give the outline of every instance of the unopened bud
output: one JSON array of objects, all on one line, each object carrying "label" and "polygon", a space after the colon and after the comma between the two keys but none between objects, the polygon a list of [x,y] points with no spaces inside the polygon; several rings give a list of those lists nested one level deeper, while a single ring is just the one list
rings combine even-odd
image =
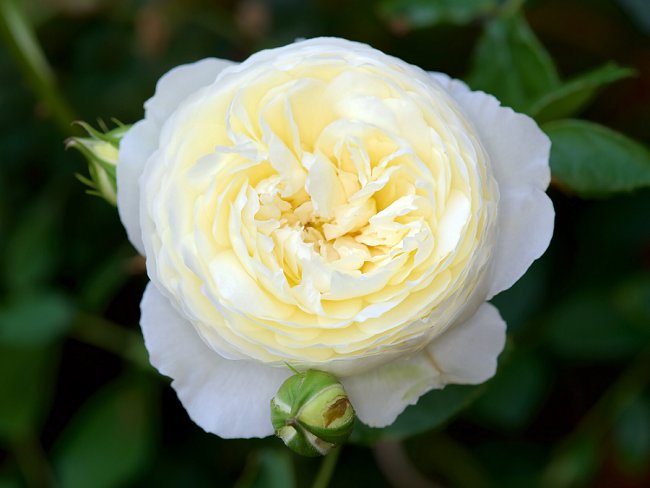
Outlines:
[{"label": "unopened bud", "polygon": [[307,456],[317,456],[326,454],[332,448],[343,443],[352,432],[355,414],[353,408],[341,383],[331,374],[315,370],[310,370],[293,375],[284,382],[271,402],[271,417],[276,435],[282,439],[287,446],[297,453]]},{"label": "unopened bud", "polygon": [[131,126],[121,125],[111,131],[100,132],[84,122],[77,122],[87,132],[89,137],[71,137],[66,142],[66,148],[72,147],[80,151],[85,157],[88,163],[89,177],[77,174],[77,178],[91,189],[87,193],[99,196],[113,205],[117,204],[116,168],[118,159],[120,141]]}]

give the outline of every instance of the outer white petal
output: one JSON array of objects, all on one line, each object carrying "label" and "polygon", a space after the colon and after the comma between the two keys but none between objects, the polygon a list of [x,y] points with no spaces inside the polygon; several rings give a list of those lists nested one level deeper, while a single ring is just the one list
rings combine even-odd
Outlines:
[{"label": "outer white petal", "polygon": [[428,359],[426,353],[421,352],[409,358],[402,358],[362,374],[340,379],[344,386],[357,415],[361,421],[372,427],[383,427],[391,424],[407,406],[415,404],[420,396],[432,389],[444,386],[440,373]]},{"label": "outer white petal", "polygon": [[292,374],[289,370],[269,367],[254,362],[225,360],[211,349],[201,340],[191,324],[181,317],[165,297],[150,283],[147,287],[141,305],[141,324],[151,363],[163,374],[173,378],[172,386],[192,420],[205,430],[225,438],[240,438],[265,437],[273,433],[270,415],[270,401],[283,381]]},{"label": "outer white petal", "polygon": [[343,378],[342,381],[359,418],[369,426],[382,427],[391,424],[406,407],[416,403],[420,396],[434,388],[441,388],[448,383],[465,384],[478,384],[493,376],[496,370],[497,358],[504,346],[506,325],[495,307],[485,302],[470,319],[465,322],[454,326],[413,357],[398,360],[357,376]]},{"label": "outer white petal", "polygon": [[175,110],[182,101],[199,89],[213,83],[222,70],[237,63],[231,61],[214,58],[207,58],[193,63],[179,66],[174,68],[161,77],[157,83],[154,96],[145,102],[145,118],[154,121],[161,127],[167,119]]},{"label": "outer white petal", "polygon": [[141,255],[145,254],[142,238],[139,214],[139,193],[138,181],[147,160],[157,147],[159,131],[156,125],[150,121],[144,119],[133,125],[123,138],[120,144],[119,159],[117,167],[117,203],[119,215],[127,233],[128,238]]},{"label": "outer white petal", "polygon": [[541,256],[547,248],[553,233],[554,211],[551,201],[545,193],[550,181],[549,155],[550,151],[550,140],[530,117],[515,112],[507,107],[502,107],[497,99],[485,93],[471,91],[466,84],[439,73],[431,74],[451,94],[474,125],[491,159],[500,194],[498,224],[498,238],[493,265],[493,278],[488,298],[512,286],[525,272],[535,259]]},{"label": "outer white petal", "polygon": [[117,167],[118,207],[119,214],[131,242],[140,254],[144,255],[139,216],[139,188],[138,181],[148,159],[157,148],[161,128],[165,121],[182,101],[198,89],[213,82],[221,71],[234,63],[230,61],[208,58],[195,63],[179,66],[166,73],[158,82],[154,96],[145,103],[145,118],[134,125],[123,138],[120,145],[119,159]]},{"label": "outer white petal", "polygon": [[441,373],[445,384],[480,384],[493,376],[497,368],[497,359],[504,347],[506,338],[506,325],[495,306],[484,302],[470,319],[451,328],[427,346],[426,351]]}]

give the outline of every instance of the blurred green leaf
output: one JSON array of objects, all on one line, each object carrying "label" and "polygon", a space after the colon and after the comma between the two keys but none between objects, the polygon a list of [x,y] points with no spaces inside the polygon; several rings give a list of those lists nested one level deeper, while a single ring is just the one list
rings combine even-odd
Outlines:
[{"label": "blurred green leaf", "polygon": [[542,479],[542,486],[546,488],[564,488],[586,486],[593,477],[599,466],[599,444],[592,439],[584,436],[576,439],[569,444],[563,447],[560,453],[547,468]]},{"label": "blurred green leaf", "polygon": [[633,474],[640,474],[646,470],[650,461],[650,402],[646,396],[637,398],[623,409],[615,423],[614,432],[614,442],[618,459],[622,467],[627,471]]},{"label": "blurred green leaf", "polygon": [[0,34],[4,39],[7,46],[12,50],[15,57],[21,65],[27,81],[42,101],[46,104],[64,133],[70,132],[70,123],[76,118],[65,100],[57,89],[53,72],[42,50],[29,19],[23,10],[23,2],[16,0],[0,0]]},{"label": "blurred green leaf", "polygon": [[53,77],[52,71],[33,33],[28,21],[28,18],[22,10],[22,3],[15,0],[0,0],[0,13],[1,11],[3,20],[1,29],[7,33],[4,35],[11,35],[16,44],[16,48],[20,50],[24,58],[24,62],[43,78],[50,82]]},{"label": "blurred green leaf", "polygon": [[8,476],[0,476],[0,488],[21,488],[22,484],[18,481],[18,479]]},{"label": "blurred green leaf", "polygon": [[630,17],[646,34],[650,34],[650,2],[647,0],[618,0],[622,7],[626,10]]},{"label": "blurred green leaf", "polygon": [[531,103],[560,86],[560,81],[555,65],[546,50],[534,35],[523,16],[515,15],[511,17],[495,19],[486,23],[484,32],[476,46],[467,80],[471,87],[495,95],[503,104],[523,112]]},{"label": "blurred green leaf", "polygon": [[633,324],[615,307],[610,294],[600,291],[579,291],[554,309],[549,316],[544,331],[549,346],[558,354],[570,359],[585,360],[606,360],[627,358],[642,349],[650,336],[650,331],[644,331]]},{"label": "blurred green leaf", "polygon": [[[445,482],[444,486],[451,486],[457,488],[488,488],[494,486],[494,482],[479,461],[475,458],[475,451],[462,443],[455,440],[444,432],[433,432],[420,438],[422,443],[415,441],[405,441],[409,457],[419,472],[428,477],[442,478]],[[426,445],[426,449],[422,449],[422,445]]]},{"label": "blurred green leaf", "polygon": [[489,381],[485,393],[472,405],[471,412],[483,421],[491,424],[498,428],[510,430],[520,428],[528,422],[540,407],[548,384],[547,372],[542,361],[530,352],[515,349],[508,359],[500,365],[494,378]]},{"label": "blurred green leaf", "polygon": [[445,423],[476,399],[483,390],[485,386],[448,385],[444,389],[432,391],[421,397],[416,405],[408,406],[392,425],[384,428],[371,428],[357,421],[350,442],[365,444],[372,444],[384,439],[399,440],[428,431]]},{"label": "blurred green leaf", "polygon": [[546,122],[551,120],[569,117],[578,113],[593,99],[599,88],[618,80],[632,76],[635,72],[631,69],[619,66],[614,63],[610,63],[592,71],[565,82],[557,88],[550,92],[545,94],[531,104],[527,111],[532,116],[539,122]]},{"label": "blurred green leaf", "polygon": [[262,449],[251,456],[244,475],[235,486],[235,488],[291,488],[295,486],[295,480],[291,452],[286,449]]},{"label": "blurred green leaf", "polygon": [[580,120],[567,119],[544,124],[543,129],[552,140],[551,157],[552,176],[561,184],[582,197],[602,196],[618,192],[627,191],[650,186],[650,151],[639,143],[617,132],[597,124]]},{"label": "blurred green leaf", "polygon": [[410,27],[417,28],[427,27],[441,23],[465,24],[494,12],[500,2],[496,0],[439,0],[435,1],[425,0],[383,0],[379,6],[379,11],[382,16],[388,18],[396,18],[407,21]]},{"label": "blurred green leaf", "polygon": [[534,262],[524,275],[510,288],[498,294],[491,301],[498,309],[503,318],[508,325],[508,333],[512,335],[521,332],[535,315],[542,305],[548,283],[549,272],[548,257],[544,257]]},{"label": "blurred green leaf", "polygon": [[650,329],[650,275],[646,274],[642,274],[637,276],[633,276],[620,285],[616,290],[613,298],[616,307],[626,319],[640,327],[646,329]]},{"label": "blurred green leaf", "polygon": [[59,259],[57,246],[60,238],[60,223],[53,194],[48,195],[29,207],[19,215],[16,226],[12,230],[7,240],[3,258],[2,274],[5,284],[13,291],[35,286],[49,280],[53,273]]},{"label": "blurred green leaf", "polygon": [[499,482],[492,485],[501,488],[539,487],[540,472],[546,462],[547,455],[546,448],[525,439],[499,436],[487,436],[476,446],[472,446],[471,452],[490,471],[491,477]]},{"label": "blurred green leaf", "polygon": [[[645,189],[630,193],[622,193],[603,199],[578,202],[577,199],[563,200],[570,203],[564,217],[560,215],[558,221],[564,220],[565,224],[559,223],[561,229],[569,225],[575,226],[575,230],[565,231],[556,234],[559,238],[556,243],[558,249],[572,249],[569,255],[563,250],[562,255],[570,260],[571,267],[562,283],[572,289],[583,286],[587,283],[612,283],[620,279],[621,287],[625,281],[639,279],[639,274],[643,275],[643,265],[650,239],[650,226],[640,224],[647,221],[650,210],[650,189]],[[582,209],[576,214],[571,211],[577,206]],[[578,241],[572,242],[565,239],[570,236]],[[638,320],[629,316],[630,321]],[[603,259],[604,255],[613,259]]]},{"label": "blurred green leaf", "polygon": [[108,256],[102,261],[92,268],[92,270],[81,285],[78,293],[80,306],[86,310],[95,311],[103,311],[120,287],[124,285],[131,276],[128,272],[128,260],[134,255],[131,246],[121,246],[113,255]]},{"label": "blurred green leaf", "polygon": [[25,346],[46,344],[64,335],[71,325],[74,309],[72,302],[65,295],[56,291],[49,290],[38,292],[32,292],[22,295],[0,307],[0,343],[10,345]]},{"label": "blurred green leaf", "polygon": [[153,401],[150,389],[145,383],[134,381],[129,382],[119,381],[106,388],[86,403],[67,427],[55,447],[53,463],[62,486],[68,488],[85,487],[106,488],[123,485],[133,478],[148,460],[153,448],[155,419]]},{"label": "blurred green leaf", "polygon": [[53,385],[53,378],[56,373],[56,354],[53,349],[40,347],[26,348],[11,347],[0,345],[0,438],[14,440],[38,432],[42,416],[48,409]]}]

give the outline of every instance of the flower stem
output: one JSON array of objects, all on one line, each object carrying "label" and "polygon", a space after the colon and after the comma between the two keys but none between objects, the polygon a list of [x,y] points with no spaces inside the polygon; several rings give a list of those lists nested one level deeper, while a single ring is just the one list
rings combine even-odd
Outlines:
[{"label": "flower stem", "polygon": [[521,10],[526,0],[506,0],[498,5],[495,9],[496,16],[506,18],[511,17]]},{"label": "flower stem", "polygon": [[327,488],[329,484],[335,469],[341,449],[341,447],[338,447],[331,450],[324,458],[321,464],[320,468],[312,485],[312,488]]},{"label": "flower stem", "polygon": [[141,336],[133,331],[101,317],[81,312],[77,316],[76,322],[71,332],[71,336],[75,339],[119,356],[145,370],[153,372],[148,360]]},{"label": "flower stem", "polygon": [[20,65],[26,79],[35,93],[47,108],[61,130],[67,134],[72,132],[71,123],[75,118],[72,111],[56,86],[54,73],[43,52],[34,32],[19,3],[15,0],[0,0],[0,35]]},{"label": "flower stem", "polygon": [[39,441],[32,436],[28,436],[12,444],[12,450],[19,468],[22,473],[26,485],[30,488],[51,488],[56,486],[53,473],[49,464],[47,458]]},{"label": "flower stem", "polygon": [[441,488],[441,486],[428,479],[419,472],[412,464],[402,443],[398,441],[389,440],[378,443],[374,448],[373,451],[377,465],[382,473],[392,486],[399,488],[407,487],[416,488]]}]

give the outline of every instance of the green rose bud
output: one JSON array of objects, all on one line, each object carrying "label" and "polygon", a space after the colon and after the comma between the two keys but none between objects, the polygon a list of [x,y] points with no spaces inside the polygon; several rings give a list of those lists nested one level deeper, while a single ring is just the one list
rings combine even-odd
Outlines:
[{"label": "green rose bud", "polygon": [[333,375],[315,370],[309,370],[302,373],[298,372],[284,382],[271,402],[271,418],[277,436],[281,438],[287,446],[297,453],[307,456],[317,456],[326,454],[332,448],[343,443],[350,436],[353,426],[355,413],[343,387]]},{"label": "green rose bud", "polygon": [[77,178],[83,183],[90,187],[89,193],[100,197],[115,206],[117,201],[116,168],[118,157],[120,141],[131,126],[121,125],[111,131],[99,132],[84,122],[77,122],[88,133],[89,137],[71,137],[66,142],[66,148],[72,147],[80,151],[85,157],[88,163],[89,171],[89,177],[77,174]]}]

